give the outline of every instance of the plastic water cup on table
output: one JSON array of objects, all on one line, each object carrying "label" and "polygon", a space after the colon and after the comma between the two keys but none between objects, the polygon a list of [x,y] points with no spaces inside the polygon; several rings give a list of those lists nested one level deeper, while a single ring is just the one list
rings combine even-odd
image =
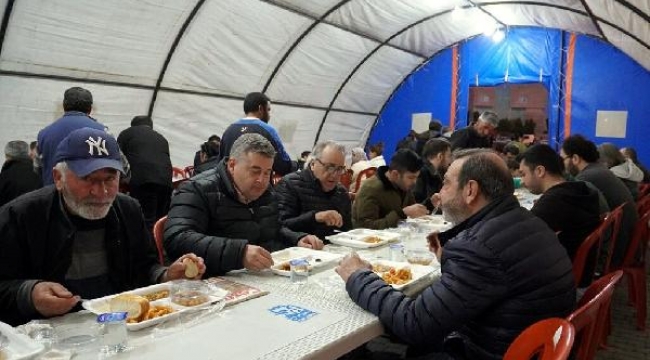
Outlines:
[{"label": "plastic water cup on table", "polygon": [[101,352],[107,354],[113,354],[125,351],[127,348],[127,344],[128,336],[126,324],[127,314],[126,312],[114,312],[110,313],[106,313],[98,315],[97,322],[102,325],[102,345]]},{"label": "plastic water cup on table", "polygon": [[303,284],[307,283],[308,278],[309,274],[309,262],[305,259],[294,259],[289,262],[290,266],[290,279],[293,284]]},{"label": "plastic water cup on table", "polygon": [[404,261],[404,246],[405,245],[397,243],[399,244],[390,244],[389,247],[389,259],[392,261],[400,262]]}]

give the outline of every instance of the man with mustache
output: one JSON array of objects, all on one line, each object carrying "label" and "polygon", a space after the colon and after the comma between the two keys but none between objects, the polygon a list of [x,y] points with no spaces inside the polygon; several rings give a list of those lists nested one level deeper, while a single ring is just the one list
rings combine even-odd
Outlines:
[{"label": "man with mustache", "polygon": [[185,270],[184,258],[190,258],[199,266],[199,279],[206,269],[202,259],[192,254],[186,254],[168,267],[158,264],[156,250],[145,225],[141,208],[135,200],[117,192],[122,168],[118,144],[114,138],[102,130],[83,128],[74,131],[61,141],[55,153],[53,174],[54,184],[24,195],[0,208],[0,320],[15,325],[37,318],[62,315],[78,307],[80,299],[96,298],[160,282],[183,278]]}]

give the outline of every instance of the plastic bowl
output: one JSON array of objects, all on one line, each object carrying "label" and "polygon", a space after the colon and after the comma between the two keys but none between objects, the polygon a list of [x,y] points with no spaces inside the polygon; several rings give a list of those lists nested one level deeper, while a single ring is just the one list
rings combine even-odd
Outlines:
[{"label": "plastic bowl", "polygon": [[423,265],[428,266],[433,262],[434,258],[434,254],[427,250],[423,249],[411,249],[406,251],[406,259],[410,264]]},{"label": "plastic bowl", "polygon": [[210,289],[208,285],[201,281],[183,280],[172,282],[170,298],[173,303],[187,307],[191,307],[205,304],[210,301]]}]

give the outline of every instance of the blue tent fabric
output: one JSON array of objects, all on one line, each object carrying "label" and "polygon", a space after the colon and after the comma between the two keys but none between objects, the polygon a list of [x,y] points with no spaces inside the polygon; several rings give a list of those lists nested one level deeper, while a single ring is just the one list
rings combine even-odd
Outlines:
[{"label": "blue tent fabric", "polygon": [[[650,104],[647,100],[647,86],[650,82],[650,73],[629,57],[609,44],[591,37],[578,35],[573,66],[572,89],[571,134],[581,133],[597,143],[612,142],[621,147],[628,146],[636,147],[641,162],[650,163],[650,145],[643,139],[645,119],[650,118]],[[461,128],[467,124],[469,93],[470,86],[493,86],[505,83],[542,83],[548,90],[549,144],[557,147],[565,136],[563,114],[565,103],[560,97],[565,86],[563,74],[565,67],[566,55],[562,52],[567,49],[570,34],[556,29],[525,27],[511,27],[503,41],[495,43],[487,36],[478,36],[460,43],[460,51],[456,128]],[[411,125],[411,113],[430,112],[445,125],[449,124],[450,115],[451,61],[451,50],[447,49],[432,57],[429,62],[408,77],[396,91],[379,116],[378,121],[369,138],[369,143],[384,141],[386,145],[385,158],[389,158],[397,142],[408,133]],[[627,135],[625,139],[603,138],[595,136],[597,110],[628,110]]]}]

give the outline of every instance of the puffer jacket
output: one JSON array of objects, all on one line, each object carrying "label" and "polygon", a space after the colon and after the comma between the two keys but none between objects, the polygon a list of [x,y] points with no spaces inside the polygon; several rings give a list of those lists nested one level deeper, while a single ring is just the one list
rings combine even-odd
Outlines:
[{"label": "puffer jacket", "polygon": [[[278,204],[280,219],[285,226],[291,230],[313,234],[322,239],[333,234],[335,229],[343,231],[351,230],[352,226],[351,213],[351,202],[347,190],[340,184],[328,192],[324,192],[318,180],[309,168],[301,171],[288,174],[276,185],[275,190],[279,203]],[[327,210],[335,210],[343,217],[343,226],[338,228],[317,222],[315,218],[315,213]]]},{"label": "puffer jacket", "polygon": [[439,351],[443,349],[458,359],[485,360],[501,359],[509,345],[521,331],[535,322],[548,317],[565,317],[573,310],[575,303],[575,290],[571,262],[555,235],[542,220],[520,207],[514,195],[492,202],[467,220],[438,236],[443,244],[441,278],[415,298],[406,297],[402,292],[394,289],[369,270],[358,270],[349,278],[346,287],[352,299],[363,308],[378,316],[384,327],[407,343]]},{"label": "puffer jacket", "polygon": [[[72,249],[74,236],[77,230],[64,212],[61,198],[55,187],[51,185],[24,195],[0,208],[0,280],[0,320],[13,325],[24,323],[31,319],[19,311],[21,304],[17,303],[19,289],[25,280],[39,280],[63,283],[72,260]],[[146,229],[141,209],[137,201],[123,194],[118,194],[106,218],[106,247],[108,259],[110,281],[114,290],[121,292],[152,284],[152,274],[160,274],[164,269],[158,263],[156,251]]]},{"label": "puffer jacket", "polygon": [[387,165],[378,168],[376,175],[366,180],[361,188],[357,193],[352,210],[352,215],[353,223],[355,228],[383,229],[397,226],[399,220],[407,218],[403,211],[404,207],[414,204],[415,200],[412,192],[405,192],[395,186],[391,182],[386,176],[388,169]]},{"label": "puffer jacket", "polygon": [[272,252],[290,246],[295,246],[299,239],[306,234],[290,232],[283,228],[278,220],[277,200],[269,187],[261,197],[247,204],[241,203],[237,198],[231,178],[226,169],[225,159],[218,164],[216,168],[204,172],[183,183],[173,196],[164,232],[164,247],[169,257],[173,259],[191,251],[204,259],[206,266],[206,276],[221,275],[231,270],[243,268],[243,255],[247,244],[258,245]]}]

